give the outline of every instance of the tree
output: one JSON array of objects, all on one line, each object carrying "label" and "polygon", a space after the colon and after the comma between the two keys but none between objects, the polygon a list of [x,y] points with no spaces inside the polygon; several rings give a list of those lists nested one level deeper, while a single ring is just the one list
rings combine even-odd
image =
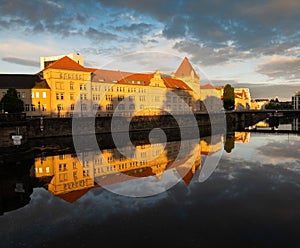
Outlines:
[{"label": "tree", "polygon": [[235,105],[234,93],[234,89],[230,84],[226,84],[224,88],[223,99],[223,105],[226,110],[233,110]]},{"label": "tree", "polygon": [[230,153],[234,147],[235,145],[235,140],[234,142],[235,137],[234,133],[228,133],[227,132],[224,146],[224,150],[228,153]]},{"label": "tree", "polygon": [[24,109],[24,104],[22,100],[18,98],[18,96],[17,92],[15,88],[9,88],[7,91],[7,92],[3,97],[0,102],[0,106],[5,112],[12,113],[19,113],[23,111]]}]

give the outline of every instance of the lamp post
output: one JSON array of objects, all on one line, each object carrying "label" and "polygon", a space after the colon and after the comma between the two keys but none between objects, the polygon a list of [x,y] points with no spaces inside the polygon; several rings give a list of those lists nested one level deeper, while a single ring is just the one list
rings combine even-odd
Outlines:
[{"label": "lamp post", "polygon": [[56,117],[60,118],[60,112],[61,108],[62,107],[58,106],[58,116]]}]

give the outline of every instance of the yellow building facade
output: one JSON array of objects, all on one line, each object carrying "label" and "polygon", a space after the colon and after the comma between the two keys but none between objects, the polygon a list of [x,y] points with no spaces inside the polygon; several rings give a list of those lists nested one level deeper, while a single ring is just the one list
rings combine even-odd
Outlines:
[{"label": "yellow building facade", "polygon": [[[33,100],[35,105],[39,103],[43,110],[46,108],[48,114],[53,117],[90,116],[110,116],[114,114],[121,116],[146,115],[158,115],[165,114],[169,112],[173,114],[183,114],[189,111],[199,111],[199,98],[197,94],[189,85],[189,84],[178,78],[163,75],[158,71],[146,74],[87,68],[86,68],[66,56],[59,59],[51,64],[39,73],[41,79],[46,81],[49,86],[49,93],[40,93],[36,91],[33,95]],[[47,94],[47,98],[41,102],[41,99],[36,99],[35,95]]]}]

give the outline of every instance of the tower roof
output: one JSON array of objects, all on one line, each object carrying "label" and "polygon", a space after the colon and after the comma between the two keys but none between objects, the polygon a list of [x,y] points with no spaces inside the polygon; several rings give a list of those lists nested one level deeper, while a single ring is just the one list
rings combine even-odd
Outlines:
[{"label": "tower roof", "polygon": [[192,71],[193,72],[195,77],[198,77],[197,74],[191,64],[187,57],[186,56],[183,60],[175,73],[175,76],[178,77],[186,77],[191,76]]}]

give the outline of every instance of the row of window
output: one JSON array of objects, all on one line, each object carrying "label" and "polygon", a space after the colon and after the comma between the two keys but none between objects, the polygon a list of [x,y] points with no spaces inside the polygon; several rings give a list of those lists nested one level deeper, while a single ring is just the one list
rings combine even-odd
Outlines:
[{"label": "row of window", "polygon": [[[40,98],[40,92],[32,92],[32,96],[31,94],[33,100],[33,98],[34,98],[38,98],[36,99]],[[43,99],[47,98],[47,92],[42,92],[41,98],[42,97]]]},{"label": "row of window", "polygon": [[[146,91],[146,89],[142,88],[128,87],[111,85],[106,85],[105,87],[104,85],[104,90],[110,92],[125,92],[136,93],[134,92],[145,93]],[[65,83],[61,82],[56,82],[55,87],[58,90],[64,90]],[[99,85],[92,85],[91,88],[92,91],[101,91],[101,86]],[[87,89],[87,84],[81,84],[80,83],[79,88],[81,91],[85,91],[89,89]],[[71,81],[69,89],[72,90],[74,90],[75,89],[74,85]]]},{"label": "row of window", "polygon": [[[33,104],[25,104],[24,109],[24,111],[29,112],[29,111],[33,112],[36,111],[36,106]],[[41,111],[47,111],[47,105],[45,104],[41,104],[43,105],[38,105],[38,109]]]},{"label": "row of window", "polygon": [[70,79],[77,80],[81,80],[83,79],[83,75],[79,74],[72,74],[64,73],[60,73],[60,78],[63,79]]}]

